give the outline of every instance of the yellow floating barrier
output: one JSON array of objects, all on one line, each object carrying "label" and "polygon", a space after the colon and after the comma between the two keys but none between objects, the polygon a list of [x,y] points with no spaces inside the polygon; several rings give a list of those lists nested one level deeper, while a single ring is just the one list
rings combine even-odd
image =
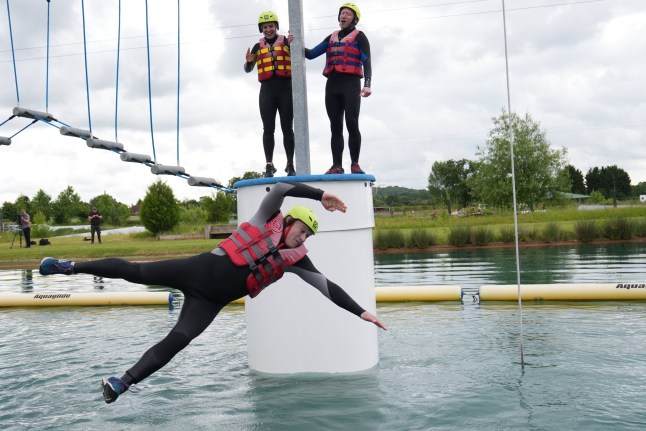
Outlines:
[{"label": "yellow floating barrier", "polygon": [[[375,287],[376,299],[377,302],[394,302],[417,301],[448,301],[461,300],[463,295],[462,287],[455,285],[434,285],[414,286],[393,285],[389,286]],[[244,297],[232,302],[236,304],[244,304],[246,297]]]},{"label": "yellow floating barrier", "polygon": [[[565,301],[588,300],[646,300],[646,283],[607,283],[603,284],[521,284],[521,299],[525,301],[540,301],[544,300]],[[505,301],[518,300],[518,285],[484,285],[479,288],[479,297],[481,301]]]},{"label": "yellow floating barrier", "polygon": [[382,286],[375,288],[377,302],[393,302],[416,301],[446,301],[461,300],[463,295],[462,287],[454,285],[416,285],[412,286],[394,285]]},{"label": "yellow floating barrier", "polygon": [[42,306],[110,306],[133,305],[170,305],[173,301],[173,294],[169,292],[77,292],[37,293],[0,293],[0,307],[19,307]]}]

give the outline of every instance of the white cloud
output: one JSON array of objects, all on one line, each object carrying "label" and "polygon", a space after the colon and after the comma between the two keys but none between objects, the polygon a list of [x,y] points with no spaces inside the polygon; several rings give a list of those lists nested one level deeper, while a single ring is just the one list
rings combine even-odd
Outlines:
[{"label": "white cloud", "polygon": [[[492,118],[507,104],[502,19],[499,1],[430,4],[420,0],[395,3],[379,0],[363,3],[360,27],[370,39],[373,61],[373,96],[362,101],[360,122],[363,139],[361,165],[376,176],[378,184],[425,188],[430,167],[435,160],[474,158],[476,147],[486,141]],[[542,7],[554,3],[541,0],[518,0],[506,2],[512,110],[529,113],[542,125],[554,147],[567,147],[571,162],[584,173],[591,167],[615,164],[629,172],[633,184],[646,180],[646,105],[643,90],[646,15],[640,0],[617,0]],[[182,3],[181,61],[180,161],[189,174],[212,177],[223,183],[250,170],[261,171],[263,166],[257,78],[243,72],[244,52],[260,38],[255,21],[260,11],[270,9],[279,14],[283,34],[289,29],[287,2],[269,1],[210,2],[197,0]],[[85,201],[105,191],[124,203],[135,203],[156,178],[145,166],[122,162],[117,154],[88,148],[81,139],[60,136],[56,129],[40,122],[14,138],[12,146],[0,146],[0,201],[14,201],[20,193],[32,197],[40,187],[54,197],[71,184]],[[128,151],[152,155],[149,108],[144,2],[122,2],[118,137]],[[80,3],[52,1],[49,76],[49,110],[61,120],[78,128],[88,128]],[[176,164],[177,2],[169,0],[149,1],[154,133],[158,163]],[[107,140],[114,139],[117,27],[117,1],[85,2],[93,134]],[[10,2],[21,106],[39,110],[45,110],[46,3],[36,0]],[[322,173],[330,166],[329,125],[324,105],[323,57],[306,62],[312,173]],[[8,37],[6,8],[0,8],[0,117],[7,118],[16,102],[12,57]],[[336,28],[337,5],[304,1],[305,46],[313,47]],[[213,190],[190,187],[180,178],[164,177],[179,198],[197,198]],[[0,128],[0,136],[12,135],[29,121],[16,118]],[[277,129],[275,159],[280,171],[285,162],[281,133]]]}]

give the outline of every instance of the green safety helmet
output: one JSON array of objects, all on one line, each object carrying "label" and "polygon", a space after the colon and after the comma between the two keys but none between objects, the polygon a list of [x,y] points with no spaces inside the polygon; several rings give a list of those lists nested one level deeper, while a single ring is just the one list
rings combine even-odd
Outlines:
[{"label": "green safety helmet", "polygon": [[286,215],[292,217],[292,219],[302,221],[312,232],[312,234],[316,234],[318,230],[318,221],[316,216],[314,212],[310,209],[304,206],[296,206],[290,209]]},{"label": "green safety helmet", "polygon": [[339,7],[339,18],[342,9],[345,8],[351,9],[354,12],[356,20],[355,24],[359,22],[361,14],[359,8],[356,4],[352,3],[345,3]]},{"label": "green safety helmet", "polygon": [[259,16],[258,23],[258,27],[260,32],[262,33],[262,24],[266,23],[275,22],[277,31],[279,28],[279,24],[277,15],[274,12],[270,11],[263,11]]}]

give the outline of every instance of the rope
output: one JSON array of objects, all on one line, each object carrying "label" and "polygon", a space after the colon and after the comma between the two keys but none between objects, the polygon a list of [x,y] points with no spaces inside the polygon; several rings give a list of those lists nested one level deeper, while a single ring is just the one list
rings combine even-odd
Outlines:
[{"label": "rope", "polygon": [[177,118],[176,122],[177,128],[177,141],[176,145],[177,153],[177,166],[180,166],[179,144],[180,122],[180,0],[178,0],[177,3],[178,14],[177,15],[177,26],[178,30],[177,32],[178,36],[177,47],[178,51],[177,60]]},{"label": "rope", "polygon": [[511,168],[512,180],[513,204],[514,219],[515,239],[516,270],[517,280],[519,317],[520,339],[520,355],[521,365],[524,366],[523,329],[522,306],[521,292],[519,246],[519,233],[517,213],[516,187],[515,174],[514,151],[514,144],[515,140],[511,108],[510,85],[508,55],[506,17],[505,1],[502,0],[503,23],[504,33],[505,63],[507,95],[507,102],[510,139]]},{"label": "rope", "polygon": [[88,64],[87,57],[86,31],[85,19],[84,4],[84,0],[81,0],[82,6],[83,37],[84,50],[85,66],[86,88],[87,105],[88,117],[88,121],[90,134],[92,134],[91,112],[90,107],[89,84]]},{"label": "rope", "polygon": [[45,96],[46,100],[45,102],[46,112],[49,112],[48,107],[48,93],[49,71],[49,61],[50,53],[49,55],[50,43],[50,4],[51,6],[50,0],[47,0],[48,5],[47,6],[47,40],[46,47],[47,45],[46,56],[46,94]]},{"label": "rope", "polygon": [[14,75],[15,85],[16,91],[17,105],[20,106],[20,102],[18,82],[17,71],[16,66],[15,51],[14,47],[13,36],[10,11],[9,0],[6,0],[7,11],[8,15],[8,22],[10,34],[11,47],[12,53],[13,63]]},{"label": "rope", "polygon": [[148,0],[145,1],[146,25],[146,31],[147,53],[148,75],[148,82],[149,104],[150,128],[151,132],[151,136],[153,155],[153,159],[156,164],[157,162],[155,149],[153,124],[152,101],[151,77],[150,56],[149,28],[148,17]]},{"label": "rope", "polygon": [[25,130],[32,125],[38,121],[39,121],[38,119],[34,119],[32,122],[27,125],[11,136],[8,138],[10,139],[14,138],[16,136],[20,133]]},{"label": "rope", "polygon": [[118,7],[118,35],[117,58],[116,70],[115,99],[115,142],[118,142],[118,105],[119,83],[120,59],[121,26],[121,0],[119,0]]}]

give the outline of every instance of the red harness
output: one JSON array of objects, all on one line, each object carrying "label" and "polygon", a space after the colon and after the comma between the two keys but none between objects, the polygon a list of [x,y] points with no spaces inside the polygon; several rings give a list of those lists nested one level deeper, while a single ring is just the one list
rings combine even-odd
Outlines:
[{"label": "red harness", "polygon": [[280,35],[272,46],[267,43],[265,37],[259,40],[259,48],[257,60],[258,80],[261,82],[271,78],[275,74],[280,77],[291,78],[291,58],[289,54],[289,47],[284,44],[285,37]]},{"label": "red harness", "polygon": [[356,29],[339,41],[338,35],[339,31],[335,31],[330,37],[328,46],[326,52],[326,65],[323,72],[323,76],[327,76],[333,71],[339,73],[355,75],[361,78],[363,77],[363,65],[361,59],[361,52],[356,39],[360,31]]},{"label": "red harness", "polygon": [[261,227],[252,225],[247,222],[241,224],[231,236],[220,243],[219,247],[223,249],[236,266],[248,266],[251,272],[247,278],[246,283],[249,294],[252,298],[256,296],[266,287],[281,278],[284,274],[284,268],[292,265],[306,255],[307,249],[302,245],[293,249],[277,249],[283,234],[283,214],[279,212],[277,216],[271,219],[268,223]]}]

